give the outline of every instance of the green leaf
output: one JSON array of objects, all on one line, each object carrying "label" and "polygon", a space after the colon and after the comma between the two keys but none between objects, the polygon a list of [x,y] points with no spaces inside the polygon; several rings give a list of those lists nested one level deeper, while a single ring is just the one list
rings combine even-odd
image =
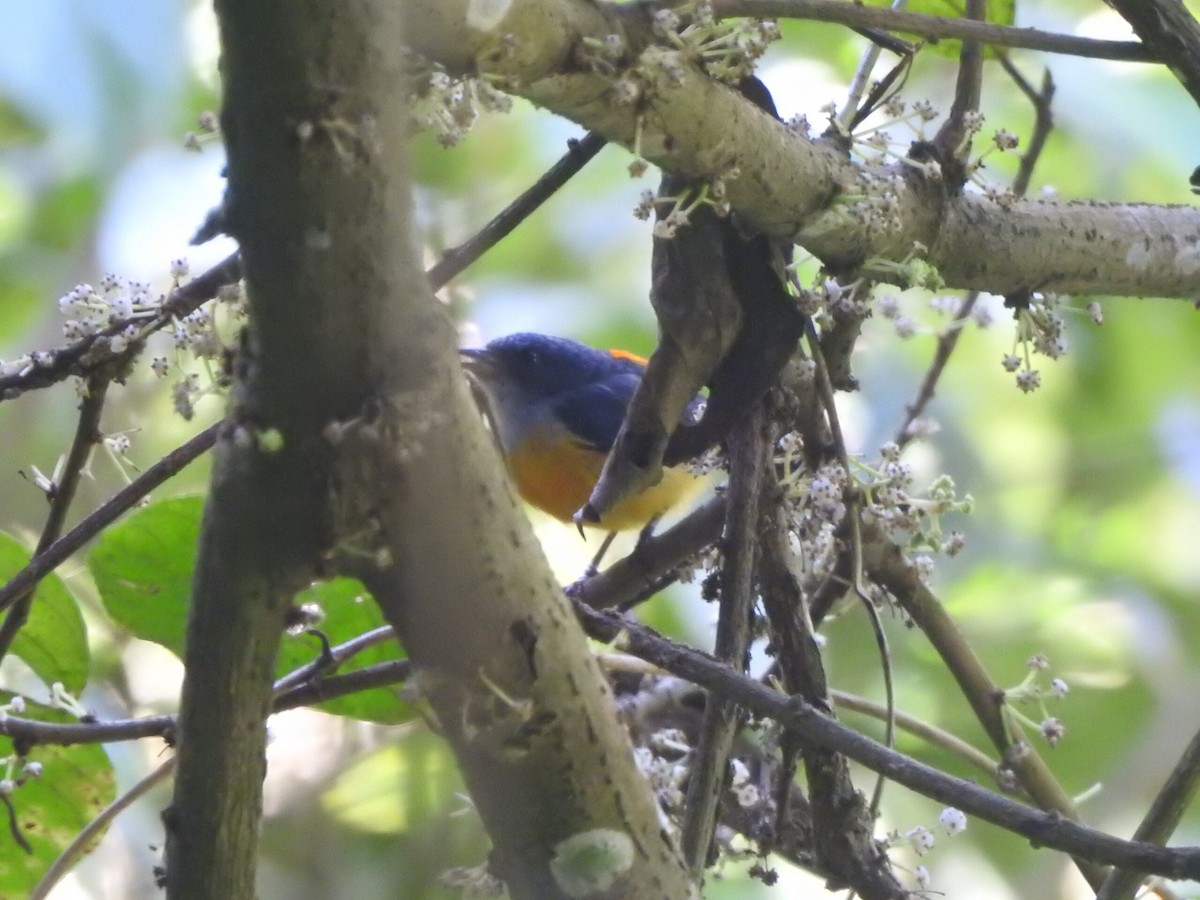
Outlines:
[{"label": "green leaf", "polygon": [[107,611],[112,618],[136,637],[159,644],[182,657],[188,599],[190,595],[195,549],[199,535],[204,500],[199,497],[181,497],[159,501],[137,511],[102,534],[89,556],[88,565]]},{"label": "green leaf", "polygon": [[[78,694],[86,684],[90,658],[85,624],[75,600],[58,575],[51,573],[39,585],[34,596],[27,623],[18,633],[12,645],[12,652],[23,660],[48,685],[60,681],[71,694]],[[0,583],[7,581],[29,562],[31,554],[22,544],[10,535],[0,533]]]},{"label": "green leaf", "polygon": [[28,238],[35,243],[66,252],[84,238],[89,229],[93,227],[104,197],[102,184],[95,177],[85,176],[56,183],[40,195],[33,209]]},{"label": "green leaf", "polygon": [[[188,604],[203,507],[202,497],[166,499],[138,511],[107,531],[96,543],[88,564],[109,616],[136,637],[156,643],[182,657]],[[297,603],[314,602],[320,604],[325,616],[317,627],[335,645],[385,624],[378,607],[357,581],[340,579],[312,586],[297,597]],[[408,706],[400,700],[396,689],[387,686],[321,703],[317,707],[331,713],[384,723],[402,722],[413,716]],[[279,676],[317,659],[321,646],[312,636],[285,636],[276,669]],[[350,671],[402,656],[394,639],[356,654],[340,671]]]},{"label": "green leaf", "polygon": [[27,144],[43,140],[46,132],[26,111],[22,109],[9,97],[0,97],[0,148],[6,149],[19,144]]},{"label": "green leaf", "polygon": [[[101,746],[96,744],[81,744],[70,746],[38,745],[30,751],[28,759],[42,766],[42,776],[23,780],[20,765],[14,769],[13,776],[20,782],[10,797],[17,816],[17,827],[34,852],[28,855],[13,845],[6,823],[0,830],[5,849],[0,854],[0,897],[27,897],[52,862],[75,837],[115,796],[115,777],[111,764]],[[26,700],[27,716],[42,721],[62,723],[73,722],[73,716]],[[13,754],[12,740],[0,737],[0,755]],[[91,850],[103,835],[99,832],[87,849]],[[12,695],[0,692],[0,702],[7,702]],[[6,818],[6,813],[0,809],[0,817]]]}]

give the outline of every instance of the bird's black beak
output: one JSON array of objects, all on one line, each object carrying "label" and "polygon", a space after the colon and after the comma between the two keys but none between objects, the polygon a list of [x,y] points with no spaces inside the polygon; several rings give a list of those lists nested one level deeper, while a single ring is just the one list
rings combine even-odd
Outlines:
[{"label": "bird's black beak", "polygon": [[462,365],[469,370],[473,370],[481,368],[486,364],[486,352],[481,348],[459,348],[458,353]]},{"label": "bird's black beak", "polygon": [[461,348],[458,352],[461,363],[469,375],[479,379],[486,379],[496,371],[496,364],[485,348]]}]

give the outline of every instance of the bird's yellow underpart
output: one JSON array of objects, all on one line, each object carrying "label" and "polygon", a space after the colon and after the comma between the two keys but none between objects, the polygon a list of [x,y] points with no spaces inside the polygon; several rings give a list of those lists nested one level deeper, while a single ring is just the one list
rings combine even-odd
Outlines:
[{"label": "bird's yellow underpart", "polygon": [[[543,431],[530,436],[507,456],[507,467],[520,496],[533,506],[564,522],[571,522],[573,514],[586,503],[603,467],[606,455],[563,436]],[[703,482],[685,468],[665,469],[659,483],[619,503],[603,517],[596,527],[609,531],[629,530],[643,527],[698,491]]]}]

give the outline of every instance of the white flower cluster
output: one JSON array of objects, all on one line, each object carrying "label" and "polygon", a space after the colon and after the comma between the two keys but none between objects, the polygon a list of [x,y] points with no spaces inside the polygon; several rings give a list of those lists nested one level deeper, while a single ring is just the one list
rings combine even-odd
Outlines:
[{"label": "white flower cluster", "polygon": [[[1047,700],[1062,700],[1069,694],[1070,686],[1062,677],[1052,677],[1044,687],[1041,680],[1050,670],[1050,662],[1044,654],[1036,653],[1027,659],[1026,666],[1029,670],[1021,683],[1004,691],[1003,713],[1009,719],[1039,732],[1051,747],[1057,746],[1066,736],[1066,726],[1056,717],[1049,714],[1046,704]],[[1035,705],[1041,718],[1036,719],[1018,710],[1018,705]]]},{"label": "white flower cluster", "polygon": [[701,1],[682,17],[672,9],[660,9],[654,15],[653,23],[656,34],[715,79],[735,85],[753,73],[756,62],[762,57],[769,45],[782,37],[778,25],[774,20],[739,19],[718,21],[714,15],[711,3]]},{"label": "white flower cluster", "polygon": [[649,782],[661,809],[668,821],[674,822],[683,813],[684,791],[689,772],[687,761],[692,749],[684,733],[675,729],[665,729],[651,735],[646,746],[634,748],[635,761],[639,769]]},{"label": "white flower cluster", "polygon": [[798,435],[792,433],[782,438],[778,446],[777,463],[785,474],[782,481],[790,513],[790,526],[804,573],[820,579],[831,571],[838,554],[837,528],[846,515],[845,493],[849,482],[849,475],[840,464],[826,464],[810,477],[804,477],[800,453],[803,445]]},{"label": "white flower cluster", "polygon": [[862,465],[858,483],[867,501],[863,514],[863,522],[880,527],[888,538],[914,554],[910,560],[923,581],[927,581],[933,572],[934,561],[930,554],[941,553],[954,557],[965,548],[965,537],[959,530],[943,534],[940,518],[951,512],[969,512],[973,503],[971,497],[958,498],[953,480],[946,474],[933,480],[923,496],[912,494],[913,475],[910,466],[901,460],[899,445],[889,442],[880,449],[881,461],[874,466]]},{"label": "white flower cluster", "polygon": [[[199,360],[204,367],[208,384],[195,372],[182,372],[172,388],[173,405],[180,415],[191,419],[196,401],[204,394],[223,389],[224,377],[212,363],[221,361],[228,343],[222,338],[223,325],[243,319],[246,314],[243,293],[239,284],[226,285],[219,290],[216,301],[203,305],[181,318],[169,318],[165,310],[167,294],[153,292],[149,284],[106,274],[97,287],[80,283],[57,301],[64,317],[63,334],[70,341],[90,340],[89,357],[106,352],[115,356],[140,351],[152,334],[166,324],[175,353],[158,353],[150,357],[149,367],[157,378],[165,378],[188,357]],[[41,351],[8,364],[0,363],[0,374],[27,374],[31,367],[52,365],[55,351]],[[169,267],[173,288],[178,288],[190,273],[186,258],[172,260]],[[123,456],[129,449],[128,432],[106,436],[105,445],[111,452]]]},{"label": "white flower cluster", "polygon": [[418,127],[436,132],[439,142],[446,147],[455,146],[465,138],[481,112],[509,112],[513,101],[482,78],[454,77],[434,66],[418,93],[413,111]]},{"label": "white flower cluster", "polygon": [[[1027,393],[1037,389],[1041,383],[1040,373],[1033,369],[1031,357],[1034,352],[1055,360],[1065,355],[1068,349],[1064,331],[1064,321],[1061,310],[1065,307],[1064,299],[1052,293],[1033,292],[1022,305],[1018,306],[1016,314],[1017,326],[1015,333],[1013,350],[1002,358],[1002,365],[1007,372],[1016,373],[1016,381],[1021,390]],[[1104,322],[1103,310],[1098,302],[1090,301],[1084,310],[1092,323],[1098,326]]]}]

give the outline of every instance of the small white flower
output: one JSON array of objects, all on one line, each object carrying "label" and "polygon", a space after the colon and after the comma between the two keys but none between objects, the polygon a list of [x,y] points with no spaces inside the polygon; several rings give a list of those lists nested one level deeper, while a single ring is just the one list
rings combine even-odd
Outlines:
[{"label": "small white flower", "polygon": [[1035,370],[1030,370],[1026,369],[1018,373],[1016,379],[1018,387],[1025,393],[1029,393],[1040,387],[1040,373]]},{"label": "small white flower", "polygon": [[1057,746],[1065,737],[1066,730],[1064,725],[1055,717],[1049,717],[1042,722],[1040,727],[1043,737],[1051,747]]},{"label": "small white flower", "polygon": [[952,807],[946,807],[939,816],[939,821],[946,833],[952,836],[960,834],[966,830],[967,824],[967,817],[962,811]]},{"label": "small white flower", "polygon": [[931,882],[929,873],[927,869],[924,865],[919,865],[915,868],[914,873],[917,885],[920,890],[928,890]]},{"label": "small white flower", "polygon": [[132,316],[134,309],[133,299],[128,295],[124,294],[120,294],[110,299],[109,304],[112,316],[116,319],[126,319]]},{"label": "small white flower", "polygon": [[1062,678],[1054,678],[1050,684],[1050,691],[1051,695],[1057,698],[1065,697],[1069,692],[1069,685]]}]

